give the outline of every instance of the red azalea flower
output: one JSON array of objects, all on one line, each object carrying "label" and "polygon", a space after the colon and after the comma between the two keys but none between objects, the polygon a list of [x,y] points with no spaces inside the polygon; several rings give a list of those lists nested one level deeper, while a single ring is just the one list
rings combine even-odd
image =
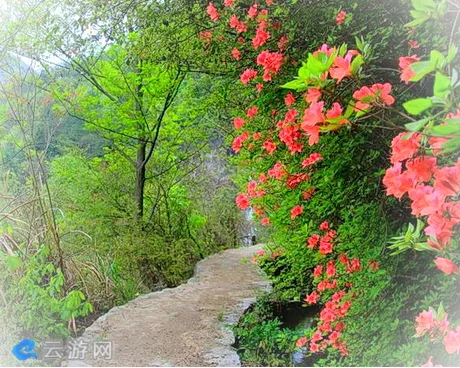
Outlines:
[{"label": "red azalea flower", "polygon": [[233,121],[235,129],[238,130],[242,128],[245,124],[246,122],[243,118],[239,117],[235,117]]},{"label": "red azalea flower", "polygon": [[244,132],[235,138],[232,144],[232,148],[235,152],[239,152],[240,151],[242,147],[244,142],[249,138],[249,132],[246,131]]},{"label": "red azalea flower", "polygon": [[241,55],[240,51],[236,48],[233,48],[231,52],[232,55],[235,60],[239,60],[241,59]]},{"label": "red azalea flower", "polygon": [[409,46],[412,50],[413,49],[419,48],[420,45],[419,44],[416,40],[410,40],[409,42]]},{"label": "red azalea flower", "polygon": [[336,20],[336,24],[339,25],[341,25],[345,20],[347,14],[346,11],[342,10],[337,14]]},{"label": "red azalea flower", "polygon": [[300,348],[306,345],[307,341],[307,339],[304,335],[304,337],[300,337],[297,341],[296,343],[296,347]]},{"label": "red azalea flower", "polygon": [[241,74],[240,79],[242,84],[244,85],[248,84],[251,80],[257,77],[257,71],[251,68],[248,68]]},{"label": "red azalea flower", "polygon": [[313,273],[313,277],[316,278],[321,276],[323,268],[322,265],[317,265],[314,269]]},{"label": "red azalea flower", "polygon": [[406,159],[411,158],[417,153],[420,147],[420,143],[421,135],[416,133],[403,132],[394,137],[391,144],[392,150],[391,161],[393,164],[402,161]]},{"label": "red azalea flower", "polygon": [[435,261],[437,268],[446,274],[449,275],[453,273],[458,273],[459,269],[457,265],[452,261],[448,259],[440,257],[437,257]]},{"label": "red azalea flower", "polygon": [[262,146],[269,154],[270,155],[272,155],[276,149],[277,148],[276,144],[271,141],[268,140],[264,142]]},{"label": "red azalea flower", "polygon": [[294,104],[295,102],[295,98],[293,94],[291,93],[293,92],[289,92],[285,97],[284,102],[285,100],[285,105],[289,107],[290,106]]},{"label": "red azalea flower", "polygon": [[321,223],[319,227],[320,230],[328,230],[329,228],[329,223],[326,221],[325,221]]},{"label": "red azalea flower", "polygon": [[295,205],[291,210],[291,219],[294,219],[299,216],[299,215],[303,213],[303,207],[299,205]]},{"label": "red azalea flower", "polygon": [[308,304],[316,304],[319,299],[320,295],[315,291],[313,291],[313,292],[305,297],[305,302]]},{"label": "red azalea flower", "polygon": [[410,79],[416,75],[413,71],[410,66],[415,62],[421,61],[420,60],[420,58],[415,55],[411,55],[413,56],[400,57],[399,60],[399,66],[402,70],[402,73],[400,77],[402,81],[403,81],[407,84],[408,84]]},{"label": "red azalea flower", "polygon": [[208,15],[210,16],[211,20],[215,22],[219,19],[219,15],[213,3],[211,1],[208,5],[207,10]]},{"label": "red azalea flower", "polygon": [[460,326],[458,326],[455,331],[452,330],[448,331],[444,337],[443,341],[445,348],[446,352],[449,354],[459,354],[460,350]]},{"label": "red azalea flower", "polygon": [[250,107],[247,111],[247,116],[251,118],[255,117],[256,116],[258,112],[258,108],[255,106]]},{"label": "red azalea flower", "polygon": [[248,12],[248,16],[250,19],[254,19],[257,15],[258,11],[258,4],[256,3],[249,8]]},{"label": "red azalea flower", "polygon": [[239,209],[244,210],[248,208],[249,206],[249,199],[246,194],[242,193],[243,194],[239,194],[236,198],[235,201]]}]

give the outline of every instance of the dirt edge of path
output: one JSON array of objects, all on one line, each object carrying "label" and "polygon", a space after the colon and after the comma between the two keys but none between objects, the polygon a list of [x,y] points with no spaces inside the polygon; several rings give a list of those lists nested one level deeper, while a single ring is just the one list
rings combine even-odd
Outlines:
[{"label": "dirt edge of path", "polygon": [[[168,310],[180,309],[186,302],[179,300],[178,305],[174,308],[174,302],[179,298],[186,297],[190,294],[204,293],[211,288],[225,287],[231,284],[232,272],[240,274],[244,270],[245,284],[241,285],[241,293],[223,294],[217,302],[226,305],[219,323],[211,324],[212,330],[209,334],[216,338],[207,342],[196,358],[189,360],[183,358],[179,359],[171,348],[171,359],[165,358],[168,354],[164,351],[158,356],[151,356],[153,351],[145,351],[145,356],[137,359],[118,357],[116,361],[86,360],[71,360],[67,361],[68,366],[106,366],[117,365],[158,366],[186,366],[190,365],[211,366],[242,366],[239,357],[233,346],[235,339],[232,328],[256,299],[257,293],[270,290],[270,284],[263,276],[250,262],[250,257],[264,246],[262,244],[250,247],[224,250],[199,261],[196,265],[193,276],[185,283],[173,288],[167,288],[140,296],[121,306],[115,307],[97,319],[82,335],[83,340],[90,346],[89,355],[92,353],[91,346],[93,342],[101,339],[116,340],[120,334],[131,332],[125,325],[124,330],[118,331],[117,321],[123,320],[128,324],[134,320],[138,321],[142,316],[137,315],[133,316],[133,311],[144,309],[153,313],[158,312],[158,304],[168,305],[164,309],[168,315]],[[199,310],[202,302],[201,298],[192,298],[191,303],[195,302],[196,306],[193,311]],[[208,324],[212,314],[207,311],[203,312]],[[181,318],[188,318],[179,314],[173,321],[182,322]],[[159,338],[150,332],[149,339]],[[240,261],[247,258],[246,264]],[[146,326],[150,323],[146,317]],[[210,308],[215,313],[215,304],[214,309]]]}]

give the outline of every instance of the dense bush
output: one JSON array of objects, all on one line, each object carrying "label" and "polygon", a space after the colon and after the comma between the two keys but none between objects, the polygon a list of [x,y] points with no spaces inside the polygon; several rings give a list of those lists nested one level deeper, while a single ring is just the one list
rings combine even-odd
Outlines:
[{"label": "dense bush", "polygon": [[[214,38],[228,41],[227,57],[235,63],[240,71],[238,93],[246,98],[234,112],[235,136],[232,145],[240,171],[240,192],[235,202],[242,210],[252,206],[261,224],[271,228],[272,240],[265,252],[254,259],[274,283],[272,297],[285,301],[299,300],[322,306],[316,327],[297,340],[296,346],[312,353],[324,352],[318,365],[421,365],[434,356],[434,362],[452,366],[458,358],[458,309],[451,296],[459,293],[457,277],[458,246],[455,237],[458,221],[458,152],[457,71],[452,72],[458,59],[455,45],[457,5],[452,3],[416,0],[404,2],[335,2],[331,1],[257,4],[226,1],[222,4],[208,3],[207,14],[218,27],[204,41],[212,44]],[[256,334],[265,335],[264,329],[249,325],[244,333],[257,343]],[[276,359],[253,355],[250,362],[277,365]],[[411,217],[411,213],[428,222],[429,227]],[[234,38],[221,36],[230,28]],[[427,252],[439,252],[435,262]],[[280,325],[269,325],[277,335]],[[435,344],[429,344],[428,333]]]}]

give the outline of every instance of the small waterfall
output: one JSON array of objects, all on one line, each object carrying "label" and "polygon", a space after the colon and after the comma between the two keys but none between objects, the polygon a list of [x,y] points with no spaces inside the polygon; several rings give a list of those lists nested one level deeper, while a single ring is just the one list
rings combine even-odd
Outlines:
[{"label": "small waterfall", "polygon": [[255,244],[257,241],[256,229],[254,225],[253,214],[254,214],[254,210],[250,207],[244,211],[245,217],[246,222],[241,235],[242,237],[242,243],[244,247],[250,246]]}]

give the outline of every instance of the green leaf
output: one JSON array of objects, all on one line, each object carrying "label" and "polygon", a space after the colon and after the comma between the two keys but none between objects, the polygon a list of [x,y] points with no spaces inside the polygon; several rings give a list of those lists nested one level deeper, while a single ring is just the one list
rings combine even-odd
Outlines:
[{"label": "green leaf", "polygon": [[432,0],[412,0],[412,4],[415,10],[424,11],[436,10],[437,8],[437,3]]},{"label": "green leaf", "polygon": [[296,80],[295,80],[288,82],[281,86],[281,88],[291,89],[298,90],[303,90],[307,88],[307,84],[303,81],[298,79]]},{"label": "green leaf", "polygon": [[298,76],[303,79],[306,79],[310,77],[310,73],[305,63],[304,62],[302,66],[298,71]]},{"label": "green leaf", "polygon": [[428,74],[434,70],[431,65],[429,61],[419,61],[421,62],[417,62],[410,65],[411,70],[415,73],[415,74],[416,75],[409,80],[415,82],[421,80],[424,76]]},{"label": "green leaf", "polygon": [[415,132],[419,131],[425,126],[427,122],[431,120],[431,116],[430,118],[426,118],[410,123],[405,124],[405,128],[410,131]]},{"label": "green leaf", "polygon": [[437,97],[442,98],[440,99],[445,99],[448,93],[449,93],[451,82],[450,78],[446,76],[440,72],[436,72],[436,73],[433,90],[433,94]]},{"label": "green leaf", "polygon": [[423,23],[429,19],[429,16],[425,16],[423,17],[419,17],[410,22],[405,24],[404,26],[407,27],[411,27],[409,28],[415,27]]},{"label": "green leaf", "polygon": [[309,54],[306,66],[312,75],[317,76],[319,77],[323,72],[327,70],[327,68],[325,64],[324,64],[319,60],[311,54]]},{"label": "green leaf", "polygon": [[460,125],[447,123],[448,124],[438,125],[432,128],[429,133],[432,135],[439,136],[445,136],[460,135]]},{"label": "green leaf", "polygon": [[431,99],[425,98],[417,98],[419,99],[414,99],[407,102],[403,104],[403,106],[408,113],[412,115],[417,115],[424,111],[432,106],[432,102]]},{"label": "green leaf", "polygon": [[445,61],[445,59],[443,55],[438,51],[436,50],[432,50],[430,53],[430,65],[432,68],[434,70],[442,67]]},{"label": "green leaf", "polygon": [[13,271],[23,266],[23,262],[20,257],[16,256],[7,256],[9,257],[5,257],[5,262],[6,262],[8,267]]},{"label": "green leaf", "polygon": [[453,152],[457,152],[460,148],[460,138],[452,138],[454,139],[450,139],[445,143],[443,144],[442,148],[444,153]]},{"label": "green leaf", "polygon": [[449,48],[448,53],[445,60],[446,60],[447,63],[449,63],[454,60],[455,57],[457,53],[457,48],[453,43]]},{"label": "green leaf", "polygon": [[344,115],[347,118],[349,118],[352,114],[354,110],[354,108],[353,104],[349,103],[345,112]]},{"label": "green leaf", "polygon": [[354,59],[351,64],[351,71],[354,76],[358,71],[361,66],[364,62],[362,55],[357,55]]}]

